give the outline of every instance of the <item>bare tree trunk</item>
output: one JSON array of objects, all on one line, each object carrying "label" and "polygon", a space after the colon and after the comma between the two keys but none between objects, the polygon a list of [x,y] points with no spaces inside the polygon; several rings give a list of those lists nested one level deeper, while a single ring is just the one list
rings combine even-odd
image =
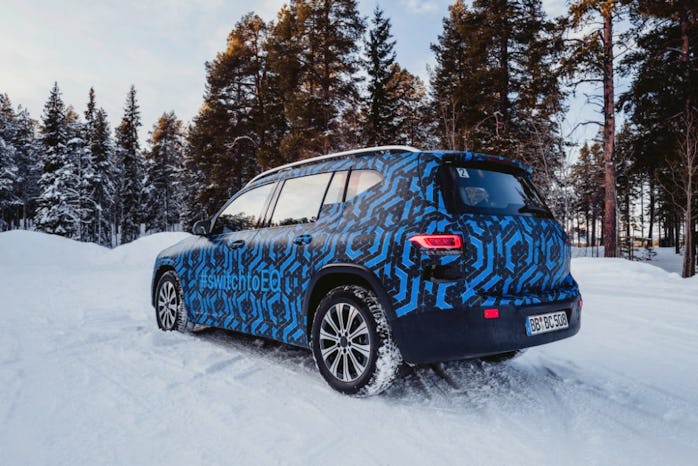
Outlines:
[{"label": "bare tree trunk", "polygon": [[604,74],[603,78],[604,96],[604,125],[603,134],[604,156],[605,188],[604,242],[605,250],[604,257],[617,257],[617,215],[616,210],[617,204],[614,150],[615,128],[614,101],[614,85],[613,40],[613,28],[612,9],[608,9],[604,14],[603,42],[604,50]]},{"label": "bare tree trunk", "polygon": [[655,206],[656,200],[654,180],[655,172],[654,174],[654,170],[650,175],[649,180],[649,189],[650,193],[649,200],[649,227],[648,236],[650,243],[650,248],[654,247],[653,246],[653,234],[655,219]]},{"label": "bare tree trunk", "polygon": [[684,190],[686,199],[684,225],[684,255],[682,275],[685,278],[691,277],[695,275],[694,221],[693,213],[694,203],[695,179],[698,172],[698,143],[695,139],[696,132],[693,123],[692,116],[689,112],[689,118],[686,122],[685,147],[683,155],[685,159],[685,183]]},{"label": "bare tree trunk", "polygon": [[681,0],[679,5],[680,9],[681,51],[681,58],[684,82],[684,116],[686,129],[684,154],[686,165],[686,181],[685,192],[686,196],[685,219],[685,237],[683,271],[682,276],[686,278],[695,275],[695,254],[693,240],[694,227],[693,212],[694,176],[696,172],[698,163],[694,138],[695,134],[690,87],[691,83],[690,78],[689,45],[688,28],[689,30],[688,4],[687,0]]},{"label": "bare tree trunk", "polygon": [[[685,226],[685,233],[684,256],[682,271],[682,277],[687,278],[695,275],[695,266],[693,236],[693,219],[690,207],[686,211]],[[691,206],[693,201],[692,198],[692,194],[688,193],[687,202],[687,206]],[[688,180],[691,180],[690,175]]]},{"label": "bare tree trunk", "polygon": [[590,245],[590,235],[589,216],[588,212],[586,213],[585,214],[585,226],[586,230],[585,235],[585,246],[587,249]]},{"label": "bare tree trunk", "polygon": [[679,6],[680,10],[681,49],[681,59],[684,83],[684,118],[687,126],[687,130],[692,120],[692,107],[690,87],[691,83],[690,79],[689,42],[689,30],[688,5],[686,0],[680,0]]},{"label": "bare tree trunk", "polygon": [[596,220],[597,216],[595,211],[592,210],[592,216],[591,235],[591,239],[592,247],[596,247],[597,246],[596,235]]},{"label": "bare tree trunk", "polygon": [[[509,117],[509,109],[510,105],[509,98],[509,82],[510,78],[509,61],[509,27],[507,21],[506,31],[502,31],[499,44],[500,52],[500,67],[502,88],[500,89],[499,104],[499,109],[501,113],[501,121],[496,119],[498,134],[503,137],[507,136]],[[507,3],[502,1],[501,12],[508,16],[509,13]]]},{"label": "bare tree trunk", "polygon": [[674,251],[677,254],[681,254],[681,218],[678,212],[674,212]]},{"label": "bare tree trunk", "polygon": [[625,199],[626,235],[626,241],[628,244],[628,250],[629,258],[632,259],[632,238],[631,224],[630,193],[630,177],[626,175]]}]

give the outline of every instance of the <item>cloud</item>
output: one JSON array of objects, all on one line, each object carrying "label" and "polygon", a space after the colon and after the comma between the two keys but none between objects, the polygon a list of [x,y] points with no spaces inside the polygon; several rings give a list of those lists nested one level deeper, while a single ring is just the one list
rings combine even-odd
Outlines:
[{"label": "cloud", "polygon": [[284,0],[260,0],[254,3],[219,0],[132,0],[89,2],[79,0],[47,1],[4,0],[0,19],[0,27],[6,40],[0,41],[0,91],[8,93],[14,104],[26,106],[34,118],[39,118],[53,81],[57,81],[63,93],[64,100],[82,114],[90,85],[95,87],[98,104],[107,110],[113,127],[121,120],[126,93],[132,83],[136,86],[142,117],[141,141],[145,141],[148,131],[164,111],[174,110],[181,119],[190,120],[201,105],[205,81],[204,62],[213,58],[216,52],[224,49],[227,35],[244,13],[255,10],[266,20],[274,19]]},{"label": "cloud", "polygon": [[403,6],[407,8],[408,11],[414,14],[432,14],[439,11],[441,9],[438,2],[430,0],[402,0],[401,2]]}]

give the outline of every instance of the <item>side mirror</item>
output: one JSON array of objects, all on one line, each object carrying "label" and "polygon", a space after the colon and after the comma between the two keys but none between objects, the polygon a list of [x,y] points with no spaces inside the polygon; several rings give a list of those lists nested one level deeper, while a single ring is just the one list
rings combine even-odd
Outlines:
[{"label": "side mirror", "polygon": [[200,220],[193,225],[192,232],[194,235],[205,236],[210,233],[210,220]]}]

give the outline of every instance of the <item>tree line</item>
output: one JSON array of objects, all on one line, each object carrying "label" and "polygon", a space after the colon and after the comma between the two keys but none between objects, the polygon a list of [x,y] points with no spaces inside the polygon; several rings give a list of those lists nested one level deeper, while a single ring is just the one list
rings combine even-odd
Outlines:
[{"label": "tree line", "polygon": [[153,128],[147,149],[141,151],[138,134],[141,123],[135,88],[130,88],[121,122],[112,135],[106,112],[97,106],[94,89],[90,89],[86,108],[82,116],[64,103],[58,85],[54,83],[39,122],[32,120],[26,110],[20,107],[15,110],[7,95],[0,95],[0,223],[2,230],[16,228],[30,228],[82,241],[111,246],[134,240],[145,232],[166,231],[179,223],[186,179],[182,157],[185,143],[183,123],[171,112],[163,114]]},{"label": "tree line", "polygon": [[[535,180],[576,243],[604,244],[606,255],[631,254],[637,238],[659,236],[663,245],[686,246],[685,276],[695,269],[696,169],[696,7],[690,0],[574,0],[566,17],[550,18],[543,12],[541,0],[455,0],[444,17],[442,31],[431,46],[435,60],[427,84],[397,62],[390,18],[378,7],[368,19],[361,16],[355,0],[290,0],[270,22],[252,13],[243,16],[229,34],[224,49],[206,64],[206,89],[200,110],[187,127],[172,113],[165,113],[153,127],[147,149],[139,146],[140,117],[134,88],[129,92],[122,120],[112,136],[104,111],[97,108],[92,90],[82,118],[62,103],[58,86],[54,86],[39,123],[3,96],[0,126],[0,205],[3,228],[28,227],[110,245],[135,239],[144,231],[164,231],[209,217],[236,191],[263,169],[316,155],[370,145],[395,144],[496,153],[522,160],[536,168]],[[561,130],[569,94],[587,92],[590,104],[598,106],[599,125],[598,137],[577,148]],[[623,76],[631,86],[618,94],[615,76]],[[624,117],[616,133],[616,115]]]}]

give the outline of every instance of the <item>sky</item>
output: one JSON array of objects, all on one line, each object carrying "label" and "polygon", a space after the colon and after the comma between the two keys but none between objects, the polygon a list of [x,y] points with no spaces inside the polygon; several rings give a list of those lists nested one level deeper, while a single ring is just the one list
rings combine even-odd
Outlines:
[{"label": "sky", "polygon": [[[202,102],[205,83],[204,63],[225,47],[226,37],[237,21],[247,12],[254,11],[266,20],[273,20],[285,0],[125,0],[113,1],[55,0],[3,0],[0,17],[0,93],[7,93],[14,105],[25,106],[34,118],[39,118],[53,82],[58,82],[66,104],[73,105],[79,113],[84,112],[89,88],[94,86],[98,105],[106,109],[113,127],[120,121],[127,92],[131,84],[135,85],[142,116],[141,140],[145,141],[154,124],[162,113],[172,110],[187,123],[196,114]],[[380,5],[391,19],[398,60],[402,66],[426,79],[428,66],[434,63],[430,45],[436,41],[452,0],[359,0],[359,8],[364,16],[370,16],[376,5]],[[563,126],[568,130],[590,111],[577,99]],[[542,0],[546,10],[551,17],[566,14],[565,0]],[[582,129],[573,138],[584,138],[589,131]]]}]

